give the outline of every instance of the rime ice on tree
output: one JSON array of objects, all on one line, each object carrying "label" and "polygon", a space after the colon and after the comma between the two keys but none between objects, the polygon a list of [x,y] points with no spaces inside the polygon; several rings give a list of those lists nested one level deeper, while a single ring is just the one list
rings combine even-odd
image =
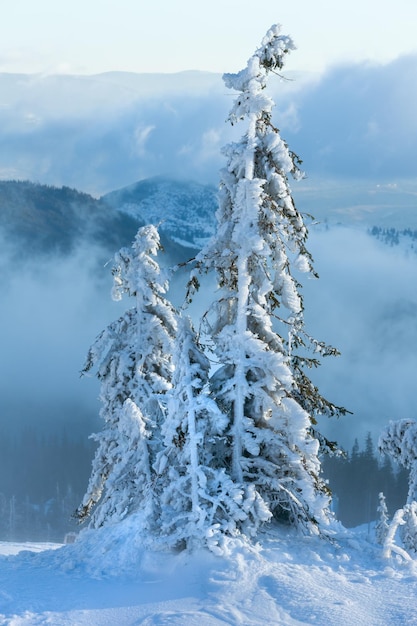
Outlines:
[{"label": "rime ice on tree", "polygon": [[[304,367],[318,364],[316,360],[297,355],[297,348],[312,345],[315,352],[327,355],[337,352],[305,334],[303,322],[303,303],[296,274],[302,272],[315,276],[311,256],[306,248],[307,229],[293,201],[287,177],[301,178],[297,157],[290,151],[272,122],[273,101],[265,92],[269,72],[283,68],[285,55],[294,48],[292,40],[280,34],[280,27],[272,26],[260,46],[241,73],[224,75],[226,86],[238,92],[229,120],[233,124],[244,121],[247,129],[240,141],[226,146],[227,165],[222,174],[217,234],[199,257],[199,268],[217,271],[220,294],[206,318],[208,334],[219,362],[219,368],[212,379],[212,393],[229,418],[225,462],[235,483],[250,486],[263,502],[263,508],[253,499],[253,506],[262,511],[262,520],[252,511],[255,525],[265,519],[265,510],[279,518],[284,518],[306,532],[319,533],[330,520],[328,489],[320,477],[319,440],[327,448],[329,443],[314,431],[316,413],[332,414],[342,411],[322,398],[304,372]],[[191,287],[198,282],[195,274],[191,280]]]},{"label": "rime ice on tree", "polygon": [[[303,272],[316,277],[306,245],[307,229],[294,204],[287,176],[301,177],[296,156],[291,153],[271,121],[273,102],[265,93],[269,72],[282,69],[285,55],[294,47],[290,38],[280,35],[279,26],[272,27],[242,73],[224,76],[227,86],[239,92],[230,115],[230,122],[245,121],[248,128],[241,141],[225,147],[228,164],[222,175],[217,234],[197,259],[197,268],[217,272],[219,295],[203,318],[204,338],[216,354],[217,364],[210,378],[209,364],[188,318],[181,318],[164,297],[165,289],[155,257],[160,241],[153,226],[140,229],[132,250],[123,249],[116,257],[114,297],[127,293],[135,299],[135,306],[100,335],[90,350],[84,372],[94,368],[102,384],[101,396],[105,428],[97,437],[99,444],[88,489],[77,516],[84,518],[94,509],[92,524],[96,526],[118,521],[135,512],[140,535],[157,539],[158,544],[172,547],[204,545],[219,551],[224,536],[254,536],[261,524],[276,516],[307,533],[324,534],[331,521],[329,491],[320,476],[319,448],[330,449],[330,443],[315,430],[315,416],[320,413],[331,415],[342,411],[324,399],[303,371],[319,362],[306,356],[307,347],[324,356],[337,351],[309,337],[304,330],[303,305],[297,274]],[[190,292],[198,286],[197,270],[190,277]]]},{"label": "rime ice on tree", "polygon": [[379,505],[377,509],[379,516],[377,522],[375,526],[375,531],[376,539],[379,544],[383,545],[387,536],[389,527],[389,522],[388,513],[385,496],[381,491],[379,494]]},{"label": "rime ice on tree", "polygon": [[388,535],[392,542],[397,528],[400,527],[400,535],[403,543],[406,549],[415,553],[417,552],[417,423],[412,420],[403,419],[395,422],[391,421],[382,433],[379,439],[378,446],[381,452],[388,455],[397,463],[410,470],[409,479],[409,487],[407,500],[403,508],[397,511],[391,524],[391,531]]},{"label": "rime ice on tree", "polygon": [[159,431],[166,412],[165,395],[171,389],[173,340],[176,327],[175,311],[164,295],[168,285],[162,280],[159,267],[154,258],[160,246],[158,233],[155,227],[147,226],[139,229],[131,250],[124,248],[115,256],[113,299],[120,299],[124,293],[135,299],[135,306],[106,328],[98,337],[90,349],[83,373],[94,369],[101,384],[100,398],[102,403],[101,416],[105,422],[104,430],[93,437],[99,442],[86,495],[76,514],[82,521],[94,507],[91,525],[98,527],[109,522],[118,521],[133,511],[145,508],[150,518],[156,515],[152,508],[158,504],[153,492],[155,474],[152,466],[160,449]]},{"label": "rime ice on tree", "polygon": [[166,421],[163,425],[164,447],[158,460],[159,472],[163,486],[161,493],[161,534],[165,542],[172,546],[184,545],[188,547],[207,545],[215,552],[221,544],[223,535],[236,536],[238,525],[247,522],[248,516],[244,506],[244,490],[242,486],[233,482],[223,466],[225,440],[224,433],[228,420],[208,393],[209,362],[199,346],[189,318],[180,318],[173,362],[175,366],[172,391],[169,401]]}]

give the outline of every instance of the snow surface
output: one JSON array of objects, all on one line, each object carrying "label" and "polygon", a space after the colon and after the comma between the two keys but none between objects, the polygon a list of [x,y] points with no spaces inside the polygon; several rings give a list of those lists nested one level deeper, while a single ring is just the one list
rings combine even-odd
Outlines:
[{"label": "snow surface", "polygon": [[217,556],[207,551],[172,553],[144,549],[134,531],[134,516],[119,524],[105,529],[83,531],[75,545],[0,543],[0,625],[21,626],[31,625],[124,626],[178,625],[191,626],[244,625],[316,625],[389,626],[417,624],[417,560],[403,561],[398,555],[384,560],[381,548],[375,544],[373,530],[365,526],[350,532],[342,529],[331,542],[314,538],[302,538],[285,528],[270,527],[255,547],[235,540],[229,542],[224,556]]}]

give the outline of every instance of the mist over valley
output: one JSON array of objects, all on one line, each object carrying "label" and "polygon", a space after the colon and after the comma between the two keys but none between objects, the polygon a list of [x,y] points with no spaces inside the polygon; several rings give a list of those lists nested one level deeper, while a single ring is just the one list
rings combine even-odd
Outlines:
[{"label": "mist over valley", "polygon": [[[98,333],[130,306],[128,300],[116,303],[110,299],[112,256],[122,246],[130,246],[138,227],[149,222],[159,224],[165,251],[158,260],[166,268],[190,259],[214,232],[218,173],[223,164],[221,147],[235,136],[225,121],[230,102],[218,74],[187,72],[177,75],[102,74],[95,77],[0,75],[0,135],[3,148],[0,157],[0,282],[1,288],[0,327],[3,361],[0,394],[0,428],[9,447],[14,445],[19,457],[2,455],[4,508],[9,511],[12,496],[45,502],[72,487],[74,507],[88,479],[89,463],[75,461],[93,455],[89,434],[100,429],[97,380],[79,376],[87,350]],[[417,363],[416,271],[417,181],[415,174],[417,128],[414,115],[417,93],[412,90],[402,97],[416,58],[406,57],[385,66],[351,66],[335,68],[322,77],[302,76],[274,85],[278,124],[287,142],[303,159],[308,178],[292,185],[298,209],[315,217],[307,220],[310,235],[308,242],[320,279],[304,284],[306,328],[312,335],[339,348],[341,357],[325,360],[311,376],[325,396],[353,413],[337,421],[322,421],[321,430],[350,451],[357,437],[362,447],[369,431],[375,444],[380,431],[390,419],[414,418],[413,388]],[[30,475],[12,469],[29,463],[31,446],[41,450],[52,468],[51,450],[58,447],[67,470],[49,483],[35,458]],[[207,277],[190,310],[201,314],[215,285]],[[177,306],[184,302],[185,268],[172,282],[170,296]],[[6,524],[0,531],[8,538],[12,528]]]}]

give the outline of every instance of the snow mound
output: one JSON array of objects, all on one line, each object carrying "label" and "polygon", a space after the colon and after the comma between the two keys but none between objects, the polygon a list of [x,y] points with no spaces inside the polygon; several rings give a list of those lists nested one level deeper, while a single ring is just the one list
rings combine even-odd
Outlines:
[{"label": "snow mound", "polygon": [[[171,553],[144,546],[135,532],[135,520],[133,516],[116,526],[81,532],[75,544],[59,547],[46,544],[44,552],[21,552],[16,556],[0,556],[0,625],[24,626],[46,624],[88,626],[116,624],[123,626],[136,625],[166,625],[209,626],[242,624],[293,626],[303,624],[370,626],[417,624],[417,561],[406,562],[396,557],[386,560],[366,527],[350,531],[341,530],[332,541],[300,537],[292,530],[271,525],[256,545],[240,540],[230,540],[222,557],[206,551]],[[8,554],[6,545],[0,544],[2,555]]]}]

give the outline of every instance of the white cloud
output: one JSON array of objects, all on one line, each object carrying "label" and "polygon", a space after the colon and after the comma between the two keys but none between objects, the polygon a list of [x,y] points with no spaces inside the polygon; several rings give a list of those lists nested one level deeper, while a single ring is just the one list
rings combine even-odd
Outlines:
[{"label": "white cloud", "polygon": [[[245,130],[238,126],[233,129],[225,121],[233,100],[233,94],[226,91],[218,75],[188,72],[176,75],[140,75],[112,74],[95,77],[13,77],[0,75],[2,102],[0,109],[0,127],[4,148],[0,157],[0,170],[24,172],[24,177],[51,184],[67,184],[96,194],[129,184],[140,178],[158,175],[172,175],[209,182],[217,182],[219,169],[225,164],[219,148]],[[271,81],[276,103],[275,120],[289,146],[303,159],[303,167],[310,178],[359,178],[376,180],[382,184],[414,176],[417,157],[417,85],[413,87],[417,56],[403,58],[384,66],[365,64],[335,68],[320,80],[287,82]]]},{"label": "white cloud", "polygon": [[345,228],[332,228],[328,231],[311,232],[308,246],[316,260],[316,268],[320,276],[320,280],[304,284],[307,328],[315,337],[336,346],[342,354],[335,359],[324,359],[321,367],[312,374],[326,397],[352,411],[355,415],[342,418],[338,421],[323,420],[323,428],[330,437],[337,436],[349,450],[355,437],[363,441],[368,431],[372,431],[374,440],[388,421],[414,416],[415,406],[413,389],[417,362],[417,315],[417,296],[414,287],[417,270],[417,255],[407,255],[402,249],[390,247],[377,241],[361,229]]},{"label": "white cloud", "polygon": [[[79,374],[89,347],[98,333],[114,318],[118,316],[120,308],[110,300],[111,277],[108,269],[103,269],[101,277],[97,267],[97,255],[93,243],[78,251],[70,258],[37,258],[35,263],[24,263],[19,255],[19,262],[12,261],[13,245],[9,238],[8,242],[2,242],[0,258],[1,277],[0,283],[3,299],[0,315],[0,339],[2,347],[3,368],[0,383],[0,393],[2,400],[2,420],[7,419],[9,426],[19,427],[27,423],[35,423],[40,428],[47,426],[53,430],[65,423],[70,427],[90,431],[91,421],[98,412],[97,396],[98,386],[80,378]],[[83,424],[82,420],[90,415],[90,423]]]},{"label": "white cloud", "polygon": [[146,144],[152,132],[156,127],[153,125],[140,125],[135,129],[134,133],[135,147],[135,151],[138,156],[143,157],[146,155]]},{"label": "white cloud", "polygon": [[297,105],[299,125],[296,129],[286,124],[283,116],[283,131],[288,142],[303,159],[305,167],[310,174],[330,177],[404,178],[416,176],[417,146],[417,84],[415,80],[415,70],[417,63],[417,55],[403,57],[385,65],[367,64],[348,65],[334,68],[317,81],[309,85],[293,96]]}]

